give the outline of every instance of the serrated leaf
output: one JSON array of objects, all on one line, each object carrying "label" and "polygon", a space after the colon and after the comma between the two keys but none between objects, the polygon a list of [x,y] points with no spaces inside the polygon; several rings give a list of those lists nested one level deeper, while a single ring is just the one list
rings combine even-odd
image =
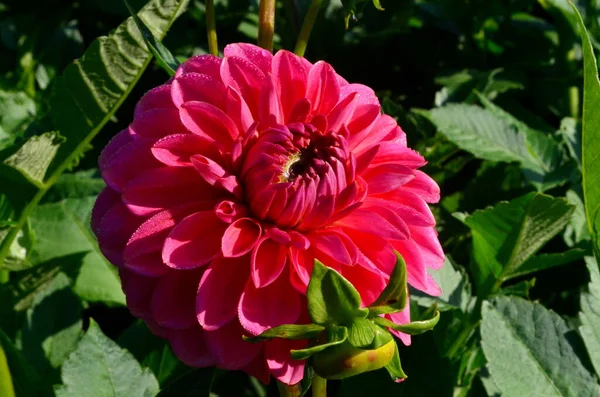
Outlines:
[{"label": "serrated leaf", "polygon": [[507,396],[545,396],[550,397],[567,396],[590,397],[600,395],[600,386],[578,358],[580,340],[574,340],[573,336],[564,320],[541,305],[513,297],[500,297],[491,302],[484,302],[482,310],[483,320],[481,327],[482,344],[491,377],[495,385]]},{"label": "serrated leaf", "polygon": [[376,325],[374,325],[372,321],[368,320],[369,319],[357,318],[348,328],[348,339],[349,343],[355,347],[361,348],[365,348],[370,346],[373,342],[375,338],[376,330]]},{"label": "serrated leaf", "polygon": [[325,327],[315,324],[286,324],[266,330],[258,336],[250,337],[243,336],[244,340],[251,342],[262,342],[262,341],[276,338],[298,340],[312,339],[318,336],[321,332],[325,330]]},{"label": "serrated leaf", "polygon": [[0,151],[11,145],[15,137],[20,130],[24,130],[27,125],[36,116],[36,105],[33,99],[23,92],[15,92],[0,90]]},{"label": "serrated leaf", "polygon": [[598,110],[600,106],[600,81],[598,77],[597,62],[591,42],[583,21],[576,7],[571,2],[571,6],[575,12],[581,35],[584,62],[583,69],[584,80],[583,95],[582,132],[582,161],[583,193],[588,227],[592,236],[596,256],[600,255],[600,239],[598,234],[600,229],[600,155],[600,138],[599,134],[600,116]]},{"label": "serrated leaf", "polygon": [[433,317],[427,320],[415,321],[405,324],[396,324],[391,321],[381,317],[374,318],[374,322],[379,325],[383,327],[388,328],[410,335],[418,335],[428,331],[432,330],[439,321],[440,316],[440,312],[436,311]]},{"label": "serrated leaf", "polygon": [[582,165],[582,135],[581,126],[576,119],[570,118],[566,118],[561,121],[560,128],[557,133],[562,137],[567,146],[570,155],[576,162],[580,170]]},{"label": "serrated leaf", "polygon": [[540,254],[532,257],[526,261],[516,270],[506,275],[506,280],[537,272],[543,270],[567,264],[583,258],[586,254],[586,250],[578,248],[574,248],[560,253]]},{"label": "serrated leaf", "polygon": [[124,0],[126,7],[133,18],[143,37],[149,50],[155,58],[157,64],[165,70],[170,76],[174,76],[179,64],[172,54],[153,34],[150,30],[139,17],[127,0]]},{"label": "serrated leaf", "polygon": [[[36,396],[42,391],[43,387],[41,380],[35,371],[23,357],[21,353],[14,345],[8,336],[0,328],[0,345],[6,358],[10,372],[14,391],[17,396]],[[48,392],[48,390],[44,390],[44,392]]]},{"label": "serrated leaf", "polygon": [[5,165],[15,169],[19,172],[30,182],[39,188],[43,188],[46,172],[59,148],[60,144],[65,140],[56,132],[48,132],[41,135],[32,137],[28,140],[13,154],[4,160]]},{"label": "serrated leaf", "polygon": [[142,369],[140,365],[131,354],[117,345],[103,334],[98,325],[92,319],[88,330],[73,353],[62,367],[62,385],[55,387],[56,397],[111,397],[115,396],[146,397],[151,397],[156,395],[159,389],[158,382],[152,373],[147,369]]},{"label": "serrated leaf", "polygon": [[393,357],[391,361],[384,367],[390,375],[393,381],[398,383],[402,381],[408,377],[404,372],[402,368],[397,343],[395,347],[395,352]]},{"label": "serrated leaf", "polygon": [[547,242],[562,230],[567,223],[574,208],[565,199],[539,194],[531,193],[508,202],[503,202],[493,207],[477,211],[464,219],[464,223],[471,228],[473,243],[473,271],[476,283],[484,295],[495,290],[510,276],[519,272],[522,265],[529,259]]},{"label": "serrated leaf", "polygon": [[580,300],[581,310],[579,317],[582,324],[579,329],[597,375],[600,376],[600,273],[596,260],[591,257],[587,257],[586,263],[590,276],[590,282],[588,285],[588,291],[581,294]]},{"label": "serrated leaf", "polygon": [[402,256],[397,252],[395,252],[397,259],[396,264],[393,270],[387,285],[373,304],[368,307],[370,315],[388,314],[401,311],[405,308],[407,300],[407,275],[406,264]]},{"label": "serrated leaf", "polygon": [[48,380],[59,381],[58,374],[54,372],[75,348],[82,332],[82,307],[76,296],[71,292],[69,280],[65,274],[59,273],[45,290],[35,296],[33,306],[27,311],[26,320],[20,335],[20,345],[23,355],[27,362],[35,368],[37,373]]},{"label": "serrated leaf", "polygon": [[588,229],[584,204],[579,194],[572,190],[566,191],[566,197],[570,204],[572,204],[575,208],[572,216],[564,232],[564,239],[566,244],[571,247],[577,244],[591,239],[591,236]]},{"label": "serrated leaf", "polygon": [[291,357],[296,360],[303,360],[308,358],[312,355],[323,351],[333,346],[341,344],[347,340],[348,336],[348,330],[346,327],[338,326],[331,326],[326,329],[325,335],[323,340],[316,340],[317,345],[306,348],[305,349],[291,350]]},{"label": "serrated leaf", "polygon": [[308,311],[313,322],[320,325],[347,325],[352,323],[355,318],[363,318],[367,316],[368,310],[360,308],[361,302],[360,295],[353,285],[336,271],[327,267],[317,260],[315,260],[315,264],[312,272],[307,291]]},{"label": "serrated leaf", "polygon": [[415,289],[411,289],[411,299],[416,302],[421,306],[428,307],[436,303],[440,311],[455,309],[459,309],[466,312],[472,300],[471,291],[469,280],[464,271],[456,270],[455,266],[447,256],[444,265],[439,269],[427,269],[441,289],[442,294],[435,298]]},{"label": "serrated leaf", "polygon": [[215,377],[216,369],[211,367],[212,368],[201,368],[191,369],[181,376],[171,382],[157,394],[157,397],[208,397],[211,395],[210,391]]}]

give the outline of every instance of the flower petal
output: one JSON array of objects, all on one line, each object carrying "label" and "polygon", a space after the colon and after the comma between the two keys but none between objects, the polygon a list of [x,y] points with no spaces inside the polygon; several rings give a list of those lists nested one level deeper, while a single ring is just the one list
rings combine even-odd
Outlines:
[{"label": "flower petal", "polygon": [[337,79],[337,75],[331,65],[323,61],[319,61],[312,66],[308,75],[308,80],[306,97],[312,105],[313,115],[320,114],[327,115],[339,101],[340,97],[340,85]]},{"label": "flower petal", "polygon": [[274,339],[265,343],[265,355],[268,367],[272,375],[279,381],[289,385],[294,385],[301,381],[304,375],[304,369],[306,364],[306,360],[293,360],[290,355],[290,350],[295,349],[302,349],[306,347],[308,341],[297,340]]},{"label": "flower petal", "polygon": [[[410,322],[410,305],[407,305],[405,309],[402,312],[390,314],[385,316],[391,321],[397,324],[406,324]],[[401,332],[390,329],[390,332],[396,336],[402,341],[405,346],[411,346],[411,336],[407,334],[401,333]]]},{"label": "flower petal", "polygon": [[222,247],[223,257],[238,257],[244,255],[254,248],[262,233],[262,229],[259,223],[250,218],[240,218],[228,226],[223,235],[221,247]]},{"label": "flower petal", "polygon": [[197,154],[202,154],[212,158],[220,159],[220,155],[214,144],[214,140],[195,134],[174,134],[165,137],[155,143],[151,150],[155,158],[167,166],[180,167],[188,167],[192,166],[191,157]]},{"label": "flower petal", "polygon": [[196,367],[210,367],[216,365],[216,361],[207,347],[205,333],[200,327],[196,326],[183,330],[169,330],[168,337],[172,349],[176,356],[184,363],[189,366]]},{"label": "flower petal", "polygon": [[175,226],[166,239],[164,245],[162,253],[163,261],[170,267],[181,270],[190,269],[207,264],[219,254],[221,250],[221,239],[227,225],[217,217],[213,211],[200,211],[185,218]]},{"label": "flower petal", "polygon": [[271,70],[271,63],[273,59],[273,55],[267,50],[252,44],[244,43],[234,43],[226,46],[224,50],[224,55],[226,58],[231,57],[237,57],[245,59],[253,64],[265,74],[269,73]]},{"label": "flower petal", "polygon": [[220,67],[222,59],[216,56],[205,54],[201,55],[197,55],[190,58],[180,65],[176,72],[175,77],[179,77],[183,74],[188,73],[196,73],[208,75],[216,79],[220,79]]},{"label": "flower petal", "polygon": [[298,102],[303,99],[306,93],[307,78],[308,72],[300,58],[294,54],[288,51],[283,50],[278,52],[273,58],[272,67],[272,73],[276,92],[281,100],[282,111],[286,121],[288,121],[293,109]]},{"label": "flower petal", "polygon": [[224,109],[225,102],[226,88],[224,84],[218,79],[209,75],[197,73],[184,73],[174,79],[171,86],[171,93],[174,104],[179,108],[185,103],[191,101],[200,101],[208,103],[217,107],[217,108]]},{"label": "flower petal", "polygon": [[255,344],[246,342],[242,338],[244,331],[237,320],[233,320],[228,324],[216,330],[209,330],[205,331],[205,340],[208,348],[220,368],[230,370],[238,370],[244,368],[258,356],[262,348],[262,344]]},{"label": "flower petal", "polygon": [[172,329],[178,329],[182,330],[193,326],[197,324],[195,309],[195,298],[201,276],[201,272],[171,272],[160,278],[155,288],[151,303],[154,321],[160,326]]},{"label": "flower petal", "polygon": [[278,278],[282,272],[286,264],[288,250],[286,246],[271,239],[264,237],[254,249],[251,259],[251,273],[252,279],[256,288],[261,288],[270,284]]}]

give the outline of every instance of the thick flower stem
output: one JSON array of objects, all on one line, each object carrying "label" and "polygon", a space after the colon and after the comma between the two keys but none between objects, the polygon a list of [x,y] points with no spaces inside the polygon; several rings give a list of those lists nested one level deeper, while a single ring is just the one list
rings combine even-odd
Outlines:
[{"label": "thick flower stem", "polygon": [[301,394],[301,390],[300,383],[293,385],[288,385],[282,382],[277,382],[280,397],[300,397],[302,393]]},{"label": "thick flower stem", "polygon": [[327,380],[315,374],[314,375],[312,381],[312,397],[326,397],[327,395]]},{"label": "thick flower stem", "polygon": [[219,52],[218,47],[216,27],[216,21],[214,5],[214,0],[206,0],[205,6],[206,8],[205,12],[207,31],[209,51],[210,55],[218,56]]},{"label": "thick flower stem", "polygon": [[313,0],[308,10],[303,23],[295,48],[294,53],[299,56],[304,56],[305,51],[307,47],[309,38],[319,10],[322,0]]},{"label": "thick flower stem", "polygon": [[259,15],[258,45],[272,52],[273,50],[273,41],[275,21],[275,0],[260,0]]}]

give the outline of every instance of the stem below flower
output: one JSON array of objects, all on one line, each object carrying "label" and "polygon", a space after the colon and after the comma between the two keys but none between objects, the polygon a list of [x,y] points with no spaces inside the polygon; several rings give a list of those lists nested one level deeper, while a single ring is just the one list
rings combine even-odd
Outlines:
[{"label": "stem below flower", "polygon": [[326,379],[321,377],[316,374],[313,375],[312,384],[312,397],[326,397],[327,395],[327,381]]},{"label": "stem below flower", "polygon": [[302,393],[301,392],[300,382],[294,385],[288,385],[282,382],[278,381],[277,383],[280,396],[281,397],[300,397]]},{"label": "stem below flower", "polygon": [[305,51],[307,47],[309,38],[319,10],[322,0],[313,0],[308,10],[303,23],[295,48],[294,53],[299,56],[304,56]]},{"label": "stem below flower", "polygon": [[214,0],[206,0],[205,4],[206,8],[205,12],[207,31],[209,51],[210,55],[218,56],[219,53],[218,48],[217,36],[216,27],[216,22],[214,6]]},{"label": "stem below flower", "polygon": [[260,0],[259,12],[258,39],[258,45],[272,52],[273,50],[273,41],[275,21],[275,0]]}]

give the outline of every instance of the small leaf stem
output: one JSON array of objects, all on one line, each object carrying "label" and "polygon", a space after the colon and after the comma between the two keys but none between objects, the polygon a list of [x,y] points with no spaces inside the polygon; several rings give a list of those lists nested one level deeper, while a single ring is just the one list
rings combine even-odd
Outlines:
[{"label": "small leaf stem", "polygon": [[299,56],[304,56],[308,43],[310,35],[318,14],[319,9],[321,5],[322,0],[313,0],[307,12],[295,47],[294,53]]},{"label": "small leaf stem", "polygon": [[326,379],[321,377],[316,374],[313,375],[312,384],[312,397],[326,397],[327,395],[327,381]]},{"label": "small leaf stem", "polygon": [[206,6],[205,14],[206,20],[207,32],[209,51],[210,55],[218,56],[219,54],[217,37],[216,26],[216,21],[214,5],[214,0],[206,0],[205,6]]},{"label": "small leaf stem", "polygon": [[280,396],[281,397],[299,397],[302,395],[301,390],[300,383],[293,385],[288,385],[282,382],[278,381],[277,383]]},{"label": "small leaf stem", "polygon": [[272,52],[273,50],[273,43],[275,20],[275,14],[276,0],[260,0],[259,11],[258,40],[258,44],[259,46]]}]

